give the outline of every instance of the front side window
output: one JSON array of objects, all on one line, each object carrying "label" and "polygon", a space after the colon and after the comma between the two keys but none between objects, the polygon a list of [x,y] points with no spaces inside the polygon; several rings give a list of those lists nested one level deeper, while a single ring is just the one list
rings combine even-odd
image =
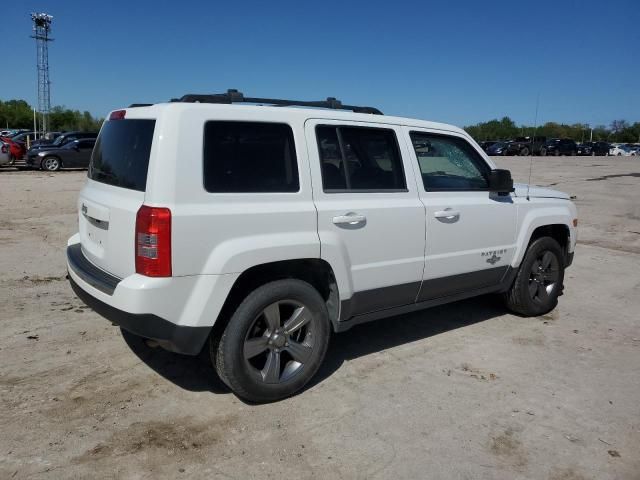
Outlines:
[{"label": "front side window", "polygon": [[93,148],[95,144],[95,140],[83,140],[78,142],[78,147],[81,149],[85,150],[89,149],[93,149]]},{"label": "front side window", "polygon": [[364,191],[406,191],[406,185],[402,162],[394,130],[379,128],[334,126],[320,125],[316,129],[323,183],[323,190],[327,192]]},{"label": "front side window", "polygon": [[484,190],[488,189],[487,175],[489,168],[474,148],[465,140],[459,137],[417,132],[411,132],[411,139],[419,164],[425,190],[430,191],[453,191]]},{"label": "front side window", "polygon": [[298,168],[292,130],[289,125],[274,123],[247,122],[207,121],[204,127],[204,188],[211,193],[226,193],[297,192],[299,188]]}]

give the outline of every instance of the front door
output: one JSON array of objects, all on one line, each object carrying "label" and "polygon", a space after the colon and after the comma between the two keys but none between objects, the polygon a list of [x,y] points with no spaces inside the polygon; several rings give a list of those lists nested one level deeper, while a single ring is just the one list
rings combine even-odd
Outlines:
[{"label": "front door", "polygon": [[418,301],[424,301],[472,291],[499,284],[506,272],[515,252],[517,209],[510,195],[502,196],[488,191],[488,174],[491,169],[478,150],[461,135],[406,128],[413,150],[412,154],[421,178],[419,191],[426,208],[426,257],[423,283]]},{"label": "front door", "polygon": [[341,321],[357,315],[415,302],[420,287],[424,263],[425,227],[424,206],[420,200],[406,142],[397,141],[403,130],[397,126],[326,120],[307,120],[305,128],[313,181],[314,202],[318,213],[318,229],[321,245],[321,257],[334,266],[340,290],[341,306]]}]

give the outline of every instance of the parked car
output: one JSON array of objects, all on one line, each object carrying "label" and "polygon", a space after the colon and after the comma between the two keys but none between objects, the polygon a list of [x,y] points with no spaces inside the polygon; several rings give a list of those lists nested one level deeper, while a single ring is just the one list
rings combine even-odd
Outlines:
[{"label": "parked car", "polygon": [[0,166],[11,165],[10,147],[8,143],[1,141],[0,142]]},{"label": "parked car", "polygon": [[499,142],[496,141],[484,141],[479,143],[480,146],[486,153],[490,147],[495,144]]},{"label": "parked car", "polygon": [[629,156],[633,155],[631,149],[624,145],[612,145],[610,150],[609,151],[609,155],[616,156]]},{"label": "parked car", "polygon": [[571,139],[556,139],[558,138],[547,141],[540,149],[540,155],[544,156],[547,155],[553,155],[557,156],[562,155],[568,155],[575,156],[578,150],[577,145],[575,141]]},{"label": "parked car", "polygon": [[526,156],[532,154],[539,154],[541,148],[545,143],[547,139],[543,136],[533,137],[516,137],[507,144],[507,155],[517,155]]},{"label": "parked car", "polygon": [[493,156],[500,156],[507,155],[508,149],[508,142],[496,142],[487,149],[487,154]]},{"label": "parked car", "polygon": [[605,156],[609,154],[610,145],[605,142],[586,142],[577,145],[577,155],[582,156]]},{"label": "parked car", "polygon": [[26,146],[24,143],[17,141],[12,140],[15,136],[12,137],[1,137],[0,140],[8,144],[9,145],[10,159],[11,163],[15,162],[16,159],[22,159],[26,152]]},{"label": "parked car", "polygon": [[46,132],[42,137],[37,139],[32,142],[32,146],[41,145],[48,145],[52,144],[55,139],[60,136],[64,132]]},{"label": "parked car", "polygon": [[9,138],[20,133],[25,132],[30,130],[26,129],[6,129],[8,130],[4,130],[0,131],[0,138],[3,137],[9,137]]},{"label": "parked car", "polygon": [[553,310],[563,289],[564,269],[571,264],[576,240],[577,211],[568,194],[544,188],[513,184],[510,171],[498,169],[464,130],[446,124],[384,116],[375,108],[344,105],[334,99],[318,102],[247,98],[251,103],[317,107],[301,108],[225,104],[244,100],[237,90],[217,95],[188,95],[170,103],[112,111],[102,127],[78,202],[79,232],[68,239],[67,256],[68,278],[76,294],[92,308],[122,328],[176,352],[196,355],[205,347],[221,379],[240,397],[255,402],[273,401],[295,394],[316,374],[326,354],[331,331],[340,332],[364,322],[492,292],[503,292],[509,309],[522,315],[537,316]]},{"label": "parked car", "polygon": [[12,137],[11,136],[11,140],[15,142],[22,143],[24,146],[25,153],[27,149],[28,150],[35,140],[37,133],[32,131],[26,131],[28,132],[23,132]]},{"label": "parked car", "polygon": [[54,147],[55,148],[62,147],[67,143],[73,141],[77,139],[88,138],[97,138],[97,133],[91,132],[72,131],[63,133],[56,138],[51,144],[42,144],[34,145],[31,150],[36,151],[41,149]]},{"label": "parked car", "polygon": [[43,170],[56,171],[62,168],[87,168],[90,160],[92,151],[96,141],[94,138],[85,138],[65,143],[62,147],[37,150],[30,150],[27,158],[26,165],[29,168],[39,168]]}]

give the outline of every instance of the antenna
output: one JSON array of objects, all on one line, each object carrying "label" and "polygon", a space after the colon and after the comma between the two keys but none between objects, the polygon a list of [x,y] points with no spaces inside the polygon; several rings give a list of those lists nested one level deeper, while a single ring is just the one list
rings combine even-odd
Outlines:
[{"label": "antenna", "polygon": [[34,35],[30,38],[36,39],[37,53],[38,91],[38,111],[41,116],[41,122],[40,127],[43,135],[48,130],[48,116],[50,109],[50,86],[48,56],[48,42],[54,40],[49,37],[53,17],[45,13],[32,13]]},{"label": "antenna", "polygon": [[529,196],[531,180],[532,175],[533,153],[533,143],[536,137],[537,129],[537,124],[539,104],[540,94],[538,91],[536,102],[535,116],[534,123],[534,130],[533,135],[531,140],[530,157],[529,175],[527,185],[527,193],[526,197],[527,201],[531,201]]}]

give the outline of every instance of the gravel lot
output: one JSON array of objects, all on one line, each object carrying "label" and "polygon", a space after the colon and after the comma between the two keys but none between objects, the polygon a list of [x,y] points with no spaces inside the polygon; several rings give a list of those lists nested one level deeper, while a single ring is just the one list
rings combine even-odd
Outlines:
[{"label": "gravel lot", "polygon": [[[580,216],[580,240],[559,307],[547,316],[530,319],[509,315],[493,297],[484,297],[360,326],[333,338],[325,366],[314,384],[300,395],[272,405],[246,405],[221,386],[205,361],[149,348],[139,340],[124,334],[77,301],[65,280],[64,251],[67,237],[76,230],[75,200],[86,173],[0,172],[0,317],[3,327],[0,339],[0,478],[306,478],[565,479],[640,479],[640,159],[603,157],[534,158],[533,182],[575,194]],[[499,166],[511,169],[517,181],[527,181],[528,158],[496,158]]]}]

